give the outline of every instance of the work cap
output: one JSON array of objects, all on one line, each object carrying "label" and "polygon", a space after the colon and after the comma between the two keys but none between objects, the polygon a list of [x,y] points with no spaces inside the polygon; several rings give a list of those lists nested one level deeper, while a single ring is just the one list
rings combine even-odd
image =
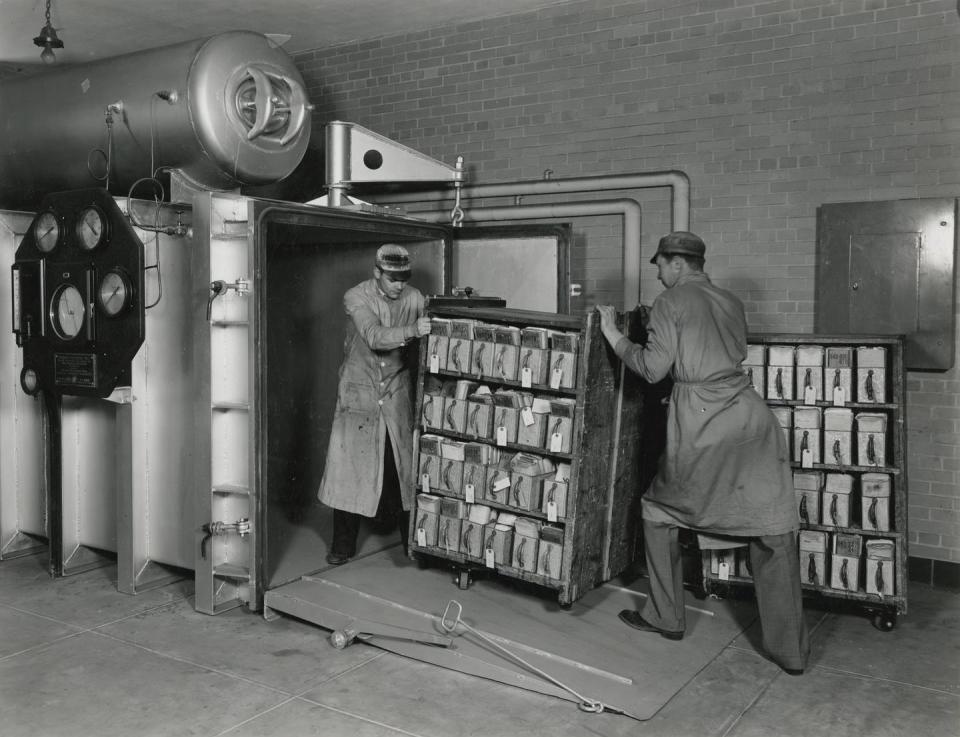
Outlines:
[{"label": "work cap", "polygon": [[700,237],[690,232],[682,231],[675,231],[663,237],[659,242],[657,251],[650,260],[650,264],[656,264],[657,258],[661,255],[669,257],[675,255],[685,255],[702,258],[705,256],[705,244]]},{"label": "work cap", "polygon": [[394,244],[384,244],[378,250],[376,256],[376,265],[383,272],[396,279],[409,279],[411,275],[411,259],[409,253],[404,247]]}]

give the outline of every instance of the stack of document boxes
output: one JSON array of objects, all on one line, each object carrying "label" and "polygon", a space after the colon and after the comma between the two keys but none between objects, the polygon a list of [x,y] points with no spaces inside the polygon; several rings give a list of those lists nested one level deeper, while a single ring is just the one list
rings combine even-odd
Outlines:
[{"label": "stack of document boxes", "polygon": [[571,462],[550,454],[571,454],[577,417],[576,400],[561,393],[576,387],[579,358],[579,334],[528,326],[491,325],[471,320],[434,318],[426,349],[428,375],[424,380],[419,442],[418,487],[415,527],[417,545],[459,555],[492,567],[509,567],[555,580],[562,575],[565,527],[568,511]]},{"label": "stack of document boxes", "polygon": [[[883,405],[891,401],[887,366],[889,357],[885,346],[819,345],[802,342],[780,345],[773,342],[749,345],[742,369],[753,389],[766,399],[782,430],[794,468],[793,481],[800,524],[799,549],[803,584],[815,587],[888,596],[895,594],[896,543],[893,539],[869,535],[891,532],[892,470],[886,467],[892,462],[888,434],[889,408],[862,407],[866,405]],[[745,551],[710,551],[711,573],[722,570],[745,577],[739,562],[747,557]],[[719,568],[726,555],[731,568]]]}]

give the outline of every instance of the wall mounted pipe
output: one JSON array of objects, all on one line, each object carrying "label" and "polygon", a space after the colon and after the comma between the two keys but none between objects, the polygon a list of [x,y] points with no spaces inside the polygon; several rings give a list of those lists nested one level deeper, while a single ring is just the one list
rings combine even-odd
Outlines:
[{"label": "wall mounted pipe", "polygon": [[[640,272],[643,264],[640,247],[641,221],[641,207],[635,200],[626,198],[571,203],[472,208],[465,210],[464,221],[481,222],[617,215],[623,216],[623,309],[631,309],[640,300]],[[450,213],[438,211],[410,212],[411,216],[433,222],[449,221]]]},{"label": "wall mounted pipe", "polygon": [[[462,188],[461,197],[466,198],[596,192],[601,191],[667,187],[671,187],[671,230],[688,230],[690,226],[690,181],[686,173],[678,170],[656,172],[537,180],[495,184],[482,184],[466,185]],[[448,188],[411,193],[395,193],[369,196],[379,203],[413,203],[443,201],[452,197]]]}]

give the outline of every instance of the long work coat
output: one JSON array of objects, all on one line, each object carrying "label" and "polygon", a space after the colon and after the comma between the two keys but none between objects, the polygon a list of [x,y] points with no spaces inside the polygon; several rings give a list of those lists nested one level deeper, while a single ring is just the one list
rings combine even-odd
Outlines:
[{"label": "long work coat", "polygon": [[650,313],[647,344],[641,347],[623,337],[614,349],[627,366],[649,382],[661,381],[669,371],[675,381],[669,405],[665,451],[660,460],[658,471],[642,503],[644,519],[675,524],[702,532],[745,537],[782,534],[799,528],[788,452],[778,421],[751,385],[740,367],[746,353],[746,323],[742,303],[732,293],[714,286],[707,275],[699,272],[684,276],[655,300]]},{"label": "long work coat", "polygon": [[424,297],[417,289],[407,286],[396,300],[386,299],[373,278],[347,291],[343,301],[348,318],[344,346],[344,359],[340,369],[337,401],[323,476],[318,495],[319,500],[330,507],[371,517],[376,514],[383,484],[385,444],[391,440],[402,493],[403,509],[412,509],[413,415],[412,381],[408,368],[407,355],[412,326],[424,312]]}]

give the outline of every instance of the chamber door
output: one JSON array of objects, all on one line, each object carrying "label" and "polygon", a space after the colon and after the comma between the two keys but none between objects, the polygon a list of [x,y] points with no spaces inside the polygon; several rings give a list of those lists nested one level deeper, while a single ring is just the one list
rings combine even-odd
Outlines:
[{"label": "chamber door", "polygon": [[202,323],[197,362],[208,361],[210,379],[197,387],[197,423],[208,428],[208,447],[197,447],[199,496],[195,580],[196,610],[215,615],[249,602],[258,586],[255,556],[257,529],[251,522],[255,515],[254,478],[254,437],[258,415],[252,389],[253,366],[256,355],[256,328],[251,307],[253,262],[252,234],[249,230],[251,200],[228,195],[209,194],[195,198],[194,230],[197,241],[194,273],[205,279],[201,287],[207,294],[206,324]]}]

